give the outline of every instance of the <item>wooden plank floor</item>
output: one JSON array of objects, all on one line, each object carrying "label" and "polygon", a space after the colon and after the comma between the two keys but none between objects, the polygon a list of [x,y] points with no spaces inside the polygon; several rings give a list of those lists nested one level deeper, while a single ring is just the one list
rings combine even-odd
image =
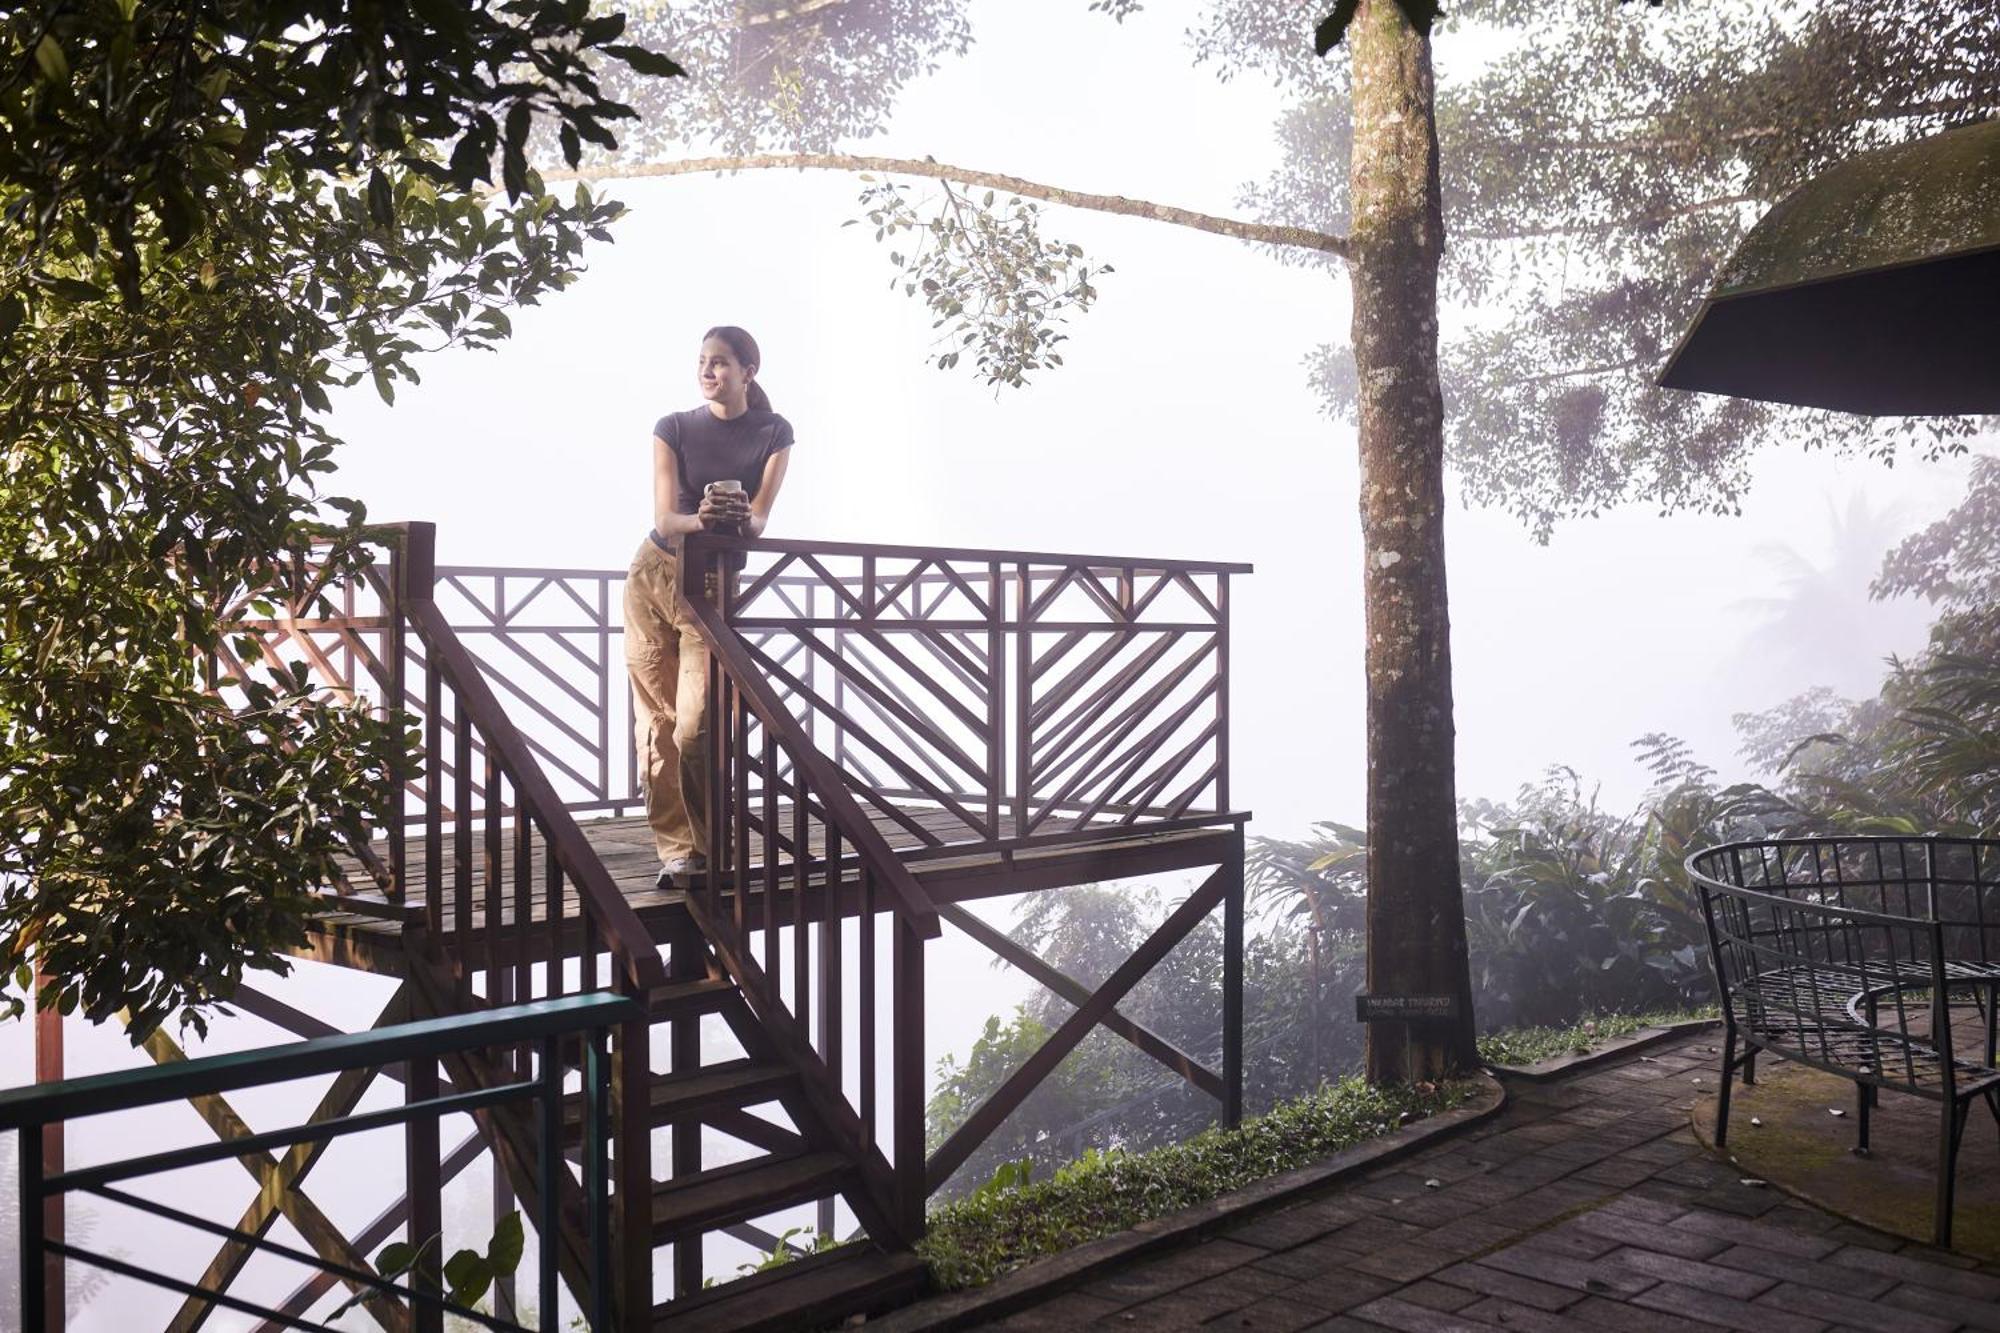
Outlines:
[{"label": "wooden plank floor", "polygon": [[[963,854],[932,856],[907,863],[918,881],[941,902],[1177,868],[1216,861],[1222,841],[1238,836],[1234,821],[1219,827],[1143,823],[1105,841],[1006,851],[966,842]],[[371,970],[400,971],[403,924],[421,919],[431,891],[426,839],[415,831],[406,836],[407,892],[402,903],[392,903],[372,888],[372,879],[356,860],[345,866],[353,892],[341,896],[340,907],[318,916],[303,955]],[[653,927],[678,914],[682,894],[657,886],[659,865],[646,819],[638,815],[580,821],[579,828],[618,888],[643,920]],[[479,933],[485,925],[488,839],[482,823],[473,825],[463,845],[468,863],[464,872],[472,888],[471,930]],[[498,843],[503,921],[514,920],[515,847],[513,829],[502,827]],[[908,805],[901,815],[946,840],[965,835],[964,825],[943,810]],[[891,848],[907,855],[927,845],[901,821],[871,810],[876,827]],[[440,840],[439,875],[448,892],[457,881],[460,842],[448,828]],[[536,887],[530,920],[542,921],[545,874],[542,839],[535,838],[528,881]],[[765,854],[761,832],[752,828],[748,844],[753,884],[762,883]],[[809,821],[809,842],[814,858],[824,855],[823,831],[817,820]],[[790,850],[778,849],[781,887],[788,892],[792,878]],[[791,827],[791,806],[781,804],[777,824],[782,845]],[[848,854],[842,884],[851,891],[859,864]],[[824,892],[824,875],[812,876],[808,894]],[[565,887],[571,905],[565,915],[574,914],[574,887]],[[445,931],[456,932],[461,922],[447,917]],[[376,840],[375,852],[386,859],[386,842]]]}]

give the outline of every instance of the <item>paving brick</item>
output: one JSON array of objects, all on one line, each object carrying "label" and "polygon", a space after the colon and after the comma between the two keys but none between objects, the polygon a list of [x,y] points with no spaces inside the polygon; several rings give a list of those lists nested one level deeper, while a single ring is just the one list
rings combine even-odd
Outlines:
[{"label": "paving brick", "polygon": [[1526,1192],[1532,1186],[1527,1182],[1486,1173],[1456,1183],[1451,1190],[1453,1197],[1461,1202],[1489,1205],[1510,1200]]},{"label": "paving brick", "polygon": [[1433,1274],[1435,1280],[1489,1296],[1548,1310],[1560,1310],[1582,1299],[1582,1293],[1567,1288],[1480,1264],[1460,1264]]},{"label": "paving brick", "polygon": [[1902,1282],[2000,1304],[2000,1278],[1943,1266],[1905,1253],[1890,1254],[1864,1248],[1849,1247],[1842,1249],[1830,1258],[1832,1263],[1890,1277]]},{"label": "paving brick", "polygon": [[1490,1326],[1522,1330],[1526,1333],[1597,1333],[1593,1325],[1570,1317],[1564,1313],[1551,1312],[1509,1302],[1496,1298],[1488,1298],[1460,1311],[1461,1316]]},{"label": "paving brick", "polygon": [[1361,1252],[1339,1242],[1337,1238],[1327,1237],[1288,1250],[1272,1253],[1252,1263],[1258,1269],[1300,1279],[1310,1278],[1347,1266]]},{"label": "paving brick", "polygon": [[1748,1301],[1774,1286],[1778,1279],[1757,1273],[1719,1267],[1691,1259],[1634,1248],[1625,1248],[1605,1256],[1601,1263],[1618,1265],[1643,1275],[1665,1281],[1671,1281]]},{"label": "paving brick", "polygon": [[1953,1333],[1957,1320],[1859,1299],[1790,1282],[1782,1282],[1758,1298],[1758,1308],[1774,1307],[1835,1322],[1871,1328],[1880,1333]]},{"label": "paving brick", "polygon": [[1490,1333],[1492,1325],[1470,1321],[1456,1314],[1434,1310],[1390,1297],[1385,1297],[1356,1308],[1352,1313],[1354,1317],[1405,1333]]},{"label": "paving brick", "polygon": [[1286,1278],[1248,1268],[1239,1268],[1129,1307],[1119,1314],[1136,1314],[1141,1328],[1192,1328],[1217,1316],[1246,1306],[1291,1285]]},{"label": "paving brick", "polygon": [[1336,1313],[1388,1294],[1399,1285],[1395,1280],[1345,1269],[1324,1273],[1281,1292],[1287,1299],[1315,1306],[1325,1313]]},{"label": "paving brick", "polygon": [[1729,1242],[1722,1238],[1691,1231],[1677,1230],[1654,1221],[1641,1220],[1607,1208],[1603,1208],[1579,1215],[1567,1225],[1644,1249],[1693,1260],[1705,1259],[1727,1247]]},{"label": "paving brick", "polygon": [[1325,1319],[1326,1311],[1318,1306],[1306,1304],[1281,1296],[1263,1299],[1251,1305],[1215,1317],[1203,1326],[1207,1328],[1235,1330],[1254,1330],[1258,1333],[1295,1333]]},{"label": "paving brick", "polygon": [[1362,1215],[1352,1210],[1335,1207],[1309,1206],[1289,1208],[1268,1214],[1227,1230],[1223,1234],[1228,1238],[1269,1249],[1285,1249],[1325,1235],[1358,1219]]},{"label": "paving brick", "polygon": [[1426,1228],[1384,1217],[1373,1217],[1356,1222],[1332,1234],[1328,1240],[1359,1253],[1370,1253],[1388,1246],[1415,1240],[1425,1234]]},{"label": "paving brick", "polygon": [[1692,1231],[1799,1257],[1814,1259],[1824,1258],[1840,1250],[1841,1246],[1829,1238],[1794,1232],[1777,1225],[1708,1212],[1690,1212],[1669,1224],[1675,1229]]},{"label": "paving brick", "polygon": [[1397,1299],[1444,1311],[1456,1311],[1483,1299],[1479,1293],[1427,1277],[1403,1287],[1396,1292]]},{"label": "paving brick", "polygon": [[1479,1263],[1585,1293],[1629,1295],[1642,1291],[1656,1280],[1635,1271],[1600,1260],[1583,1260],[1518,1246],[1485,1255]]},{"label": "paving brick", "polygon": [[1877,1297],[1895,1285],[1895,1280],[1886,1276],[1822,1261],[1810,1260],[1750,1245],[1733,1245],[1708,1260],[1716,1265],[1798,1282],[1864,1299]]},{"label": "paving brick", "polygon": [[1825,1321],[1768,1307],[1754,1306],[1747,1302],[1663,1281],[1632,1298],[1632,1304],[1752,1333],[1817,1333],[1825,1327]]},{"label": "paving brick", "polygon": [[1472,1216],[1462,1218],[1431,1230],[1421,1241],[1425,1246],[1451,1254],[1456,1258],[1463,1258],[1514,1240],[1519,1229],[1485,1217]]},{"label": "paving brick", "polygon": [[1389,1246],[1356,1259],[1349,1265],[1353,1269],[1402,1282],[1414,1281],[1459,1260],[1462,1256],[1443,1252],[1419,1242],[1407,1242]]},{"label": "paving brick", "polygon": [[1573,1221],[1546,1230],[1533,1233],[1518,1243],[1522,1247],[1542,1249],[1580,1259],[1593,1259],[1619,1247],[1622,1242],[1576,1228]]},{"label": "paving brick", "polygon": [[1655,1163],[1631,1159],[1623,1153],[1619,1155],[1587,1166],[1576,1173],[1576,1178],[1600,1184],[1622,1187],[1636,1184],[1650,1177],[1659,1169]]},{"label": "paving brick", "polygon": [[1655,1309],[1646,1309],[1607,1298],[1593,1296],[1585,1298],[1566,1312],[1597,1329],[1616,1331],[1620,1333],[1712,1333],[1713,1324],[1689,1319]]},{"label": "paving brick", "polygon": [[2000,1303],[1915,1285],[1905,1284],[1895,1288],[1882,1299],[1883,1303],[1948,1319],[1977,1330],[2000,1330]]},{"label": "paving brick", "polygon": [[1125,1305],[1131,1305],[1173,1291],[1266,1256],[1264,1250],[1224,1239],[1218,1239],[1093,1280],[1084,1286],[1084,1292]]},{"label": "paving brick", "polygon": [[1001,1321],[997,1327],[1005,1333],[1066,1333],[1087,1328],[1096,1321],[1117,1311],[1119,1307],[1113,1302],[1081,1292],[1069,1292],[1027,1310],[1019,1312]]}]

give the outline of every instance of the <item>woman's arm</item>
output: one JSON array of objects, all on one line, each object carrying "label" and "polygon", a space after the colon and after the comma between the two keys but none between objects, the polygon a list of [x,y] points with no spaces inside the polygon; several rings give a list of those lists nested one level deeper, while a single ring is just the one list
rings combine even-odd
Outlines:
[{"label": "woman's arm", "polygon": [[773,454],[767,459],[764,471],[755,499],[750,502],[749,515],[744,525],[744,535],[754,538],[760,536],[764,531],[770,511],[777,497],[787,471],[791,448],[785,448]]},{"label": "woman's arm", "polygon": [[654,530],[662,537],[669,538],[703,530],[704,526],[699,516],[680,513],[678,507],[678,464],[673,448],[656,434],[653,439]]}]

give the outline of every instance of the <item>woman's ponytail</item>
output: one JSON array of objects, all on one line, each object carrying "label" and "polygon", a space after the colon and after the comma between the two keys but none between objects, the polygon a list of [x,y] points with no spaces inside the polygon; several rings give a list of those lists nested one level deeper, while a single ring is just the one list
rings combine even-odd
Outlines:
[{"label": "woman's ponytail", "polygon": [[[755,339],[745,330],[736,326],[718,326],[709,329],[704,335],[704,340],[717,339],[724,342],[742,365],[755,369],[761,369],[761,353]],[[753,378],[747,389],[747,405],[751,410],[771,411],[772,407],[768,394]]]}]

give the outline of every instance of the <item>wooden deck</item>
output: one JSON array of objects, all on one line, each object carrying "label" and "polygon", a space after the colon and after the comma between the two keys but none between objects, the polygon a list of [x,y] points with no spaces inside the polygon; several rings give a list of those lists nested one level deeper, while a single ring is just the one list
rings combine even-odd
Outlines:
[{"label": "wooden deck", "polygon": [[[874,825],[936,902],[947,903],[1213,865],[1233,844],[1244,816],[1223,816],[1212,821],[1123,826],[1110,819],[1066,842],[1013,846],[970,843],[933,847],[898,820],[875,811]],[[395,976],[404,972],[404,928],[424,922],[431,861],[424,836],[413,830],[406,842],[408,894],[398,903],[373,890],[340,895],[336,907],[316,918],[298,956]],[[641,815],[584,820],[579,826],[610,876],[656,938],[681,916],[682,892],[657,886],[659,864],[648,825]],[[442,926],[455,945],[476,956],[486,920],[488,831],[475,825],[464,843],[474,906],[468,922],[446,919]],[[762,920],[766,855],[760,828],[748,835],[752,890],[746,906],[753,922]],[[792,858],[781,834],[777,856],[779,891],[773,909],[788,923],[794,911]],[[901,815],[941,837],[963,828],[951,816],[931,806],[899,806]],[[838,903],[841,916],[859,913],[857,861],[845,856]],[[805,910],[815,919],[824,919],[825,874],[816,872],[807,878]],[[439,867],[447,881],[457,876],[458,839],[447,829],[441,840]],[[498,847],[503,875],[512,873],[517,855],[510,825],[499,830]],[[544,886],[543,843],[537,838],[529,849],[532,883]],[[823,825],[809,820],[811,857],[824,857]],[[358,861],[345,865],[351,884],[366,885],[370,878]],[[516,909],[503,885],[501,920],[512,924]],[[779,806],[778,828],[792,826],[790,803]],[[544,919],[540,898],[530,906],[529,920]]]}]

